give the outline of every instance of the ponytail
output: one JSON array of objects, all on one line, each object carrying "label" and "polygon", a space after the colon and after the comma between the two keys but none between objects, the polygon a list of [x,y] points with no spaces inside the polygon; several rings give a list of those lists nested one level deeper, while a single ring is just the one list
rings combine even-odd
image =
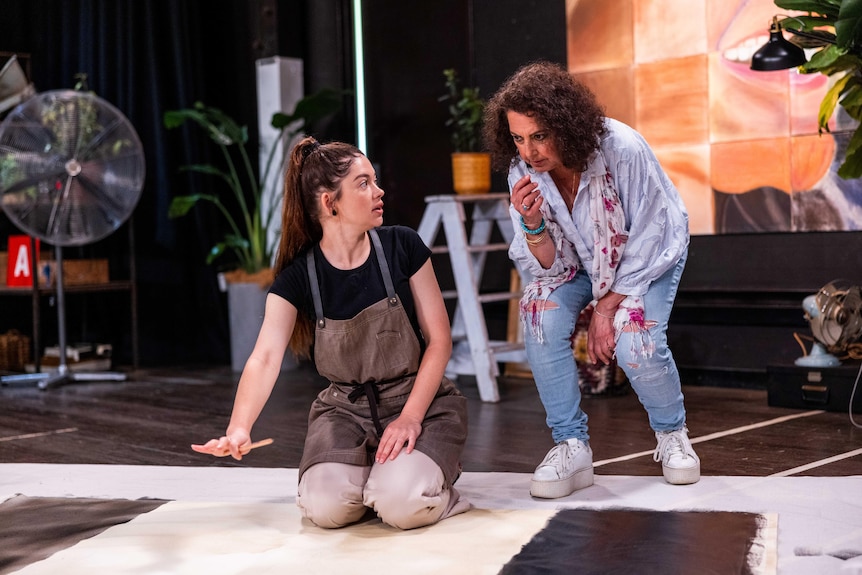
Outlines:
[{"label": "ponytail", "polygon": [[[322,144],[310,136],[304,138],[292,148],[283,181],[282,224],[280,240],[276,256],[275,273],[279,273],[299,255],[321,240],[321,235],[319,194],[329,191],[337,200],[340,195],[341,183],[347,174],[355,158],[363,155],[359,149],[349,144],[338,142]],[[309,357],[314,333],[314,321],[300,312],[290,342],[290,349],[299,357]]]}]

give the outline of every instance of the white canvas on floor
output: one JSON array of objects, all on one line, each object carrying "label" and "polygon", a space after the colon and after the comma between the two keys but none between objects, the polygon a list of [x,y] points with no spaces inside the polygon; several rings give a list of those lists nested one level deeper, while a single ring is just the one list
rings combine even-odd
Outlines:
[{"label": "white canvas on floor", "polygon": [[[777,574],[782,575],[845,575],[861,572],[852,570],[859,560],[836,558],[835,553],[853,554],[854,549],[862,554],[862,475],[843,477],[704,477],[696,484],[685,486],[669,486],[660,477],[596,475],[596,485],[558,500],[538,500],[528,496],[530,474],[465,472],[455,487],[480,510],[539,510],[547,512],[566,507],[598,509],[618,507],[678,511],[711,510],[734,511],[778,515]],[[280,517],[294,517],[292,521],[297,528],[301,523],[295,504],[297,469],[265,469],[261,468],[24,464],[0,464],[0,498],[4,499],[19,494],[35,497],[151,498],[172,500],[182,503],[221,503],[284,504],[286,511]]]}]

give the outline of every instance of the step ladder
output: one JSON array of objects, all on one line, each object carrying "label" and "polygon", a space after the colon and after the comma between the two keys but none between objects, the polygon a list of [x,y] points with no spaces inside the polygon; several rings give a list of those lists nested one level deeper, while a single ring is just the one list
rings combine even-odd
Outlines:
[{"label": "step ladder", "polygon": [[[432,253],[448,253],[457,290],[443,291],[444,300],[458,298],[452,320],[453,353],[445,371],[450,380],[460,375],[474,375],[482,402],[499,402],[497,379],[499,375],[498,362],[526,362],[523,342],[489,341],[482,303],[520,299],[521,292],[478,293],[487,254],[496,251],[507,251],[514,234],[508,210],[509,195],[504,193],[494,194],[458,195],[453,194],[426,197],[426,208],[417,231]],[[471,227],[469,242],[467,237],[465,204],[472,204]],[[489,243],[495,226],[499,229],[505,243]],[[445,245],[434,246],[441,226],[445,236]]]}]

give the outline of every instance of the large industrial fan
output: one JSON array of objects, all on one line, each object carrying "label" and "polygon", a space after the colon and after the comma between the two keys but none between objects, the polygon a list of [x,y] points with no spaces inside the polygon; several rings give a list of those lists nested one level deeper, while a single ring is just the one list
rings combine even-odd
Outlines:
[{"label": "large industrial fan", "polygon": [[814,341],[810,352],[795,361],[796,365],[811,367],[828,367],[840,365],[839,355],[845,353],[857,343],[862,334],[862,293],[859,286],[850,285],[844,280],[835,280],[825,285],[815,294],[807,296],[803,301],[803,310],[810,325]]},{"label": "large industrial fan", "polygon": [[62,247],[87,245],[104,238],[116,230],[129,218],[140,197],[145,177],[145,163],[141,143],[132,125],[117,108],[90,92],[67,90],[40,92],[13,109],[0,124],[0,204],[12,222],[24,232],[54,247],[59,351],[60,361],[56,372],[5,376],[2,381],[35,381],[42,390],[71,381],[94,380],[124,380],[125,374],[111,372],[89,373],[72,372],[68,369],[66,351],[65,303],[63,282]]}]

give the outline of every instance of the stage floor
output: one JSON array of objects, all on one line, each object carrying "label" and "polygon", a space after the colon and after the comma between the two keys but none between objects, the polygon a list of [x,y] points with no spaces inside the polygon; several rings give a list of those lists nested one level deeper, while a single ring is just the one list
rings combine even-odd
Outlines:
[{"label": "stage floor", "polygon": [[[765,389],[684,386],[690,435],[701,460],[702,481],[690,486],[667,486],[652,455],[656,443],[636,394],[585,398],[594,455],[595,485],[566,498],[550,501],[532,499],[528,494],[530,474],[552,443],[533,381],[518,377],[500,378],[500,403],[481,402],[474,382],[464,377],[457,383],[468,399],[470,429],[463,456],[464,471],[456,486],[476,509],[427,528],[399,533],[373,520],[335,532],[320,530],[301,518],[295,503],[296,469],[301,458],[309,404],[324,385],[315,371],[305,366],[283,374],[255,428],[254,439],[273,438],[274,442],[239,461],[196,454],[189,445],[222,434],[232,405],[237,375],[222,367],[138,371],[124,383],[79,383],[42,392],[32,387],[1,387],[0,397],[0,575],[13,572],[111,575],[283,573],[293,559],[282,552],[303,548],[302,567],[293,572],[384,573],[526,573],[500,568],[532,547],[542,526],[561,523],[572,533],[569,511],[596,511],[600,523],[619,509],[633,512],[631,525],[613,528],[603,536],[590,531],[591,542],[612,543],[606,556],[594,558],[590,566],[600,572],[646,573],[643,563],[613,572],[612,561],[643,542],[644,524],[671,534],[681,546],[718,547],[719,538],[732,530],[715,523],[681,532],[672,530],[714,512],[759,515],[770,525],[763,534],[765,552],[774,559],[773,572],[783,575],[862,575],[862,432],[846,413],[770,406]],[[565,562],[562,572],[589,572],[577,559]],[[593,548],[563,539],[564,550]],[[702,534],[715,535],[716,545],[702,544]],[[679,573],[700,575],[705,569],[678,569]],[[78,536],[70,544],[59,540],[64,533]],[[121,542],[123,554],[106,552]],[[770,564],[763,561],[758,572],[769,573]],[[667,513],[646,517],[645,509]]]}]

